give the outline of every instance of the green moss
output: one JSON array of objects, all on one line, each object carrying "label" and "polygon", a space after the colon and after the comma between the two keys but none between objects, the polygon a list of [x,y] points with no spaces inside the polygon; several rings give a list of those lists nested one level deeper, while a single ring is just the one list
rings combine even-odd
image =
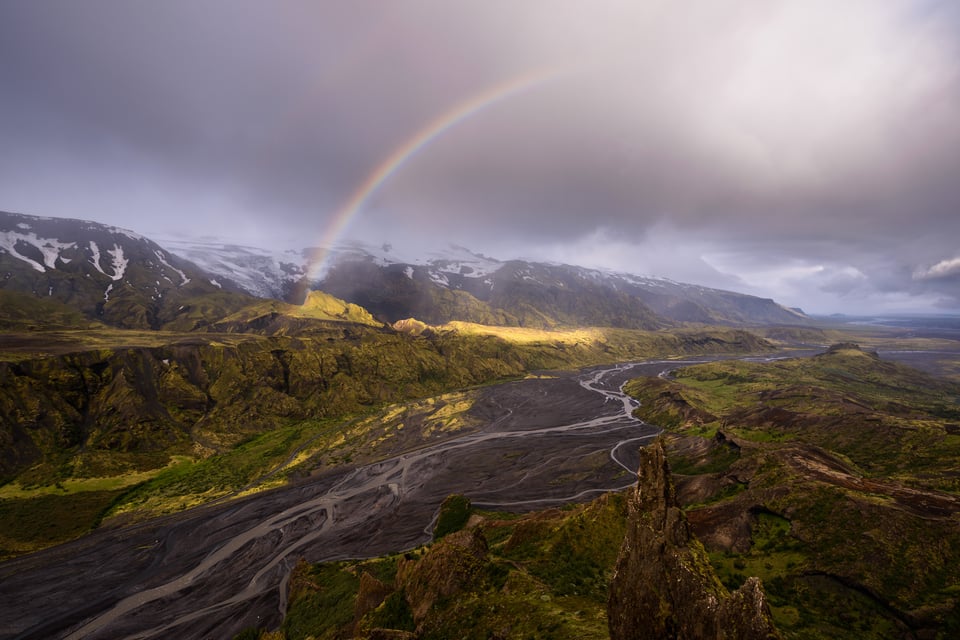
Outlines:
[{"label": "green moss", "polygon": [[86,533],[98,522],[102,514],[123,491],[89,491],[62,495],[51,494],[22,499],[10,499],[0,500],[0,559],[68,541]]},{"label": "green moss", "polygon": [[331,436],[341,425],[328,421],[310,421],[279,428],[263,434],[253,434],[244,439],[228,452],[195,462],[185,461],[164,470],[126,494],[122,502],[114,506],[115,513],[146,507],[152,512],[177,510],[183,500],[196,500],[195,496],[202,496],[202,501],[236,492],[272,471],[280,470],[295,450],[314,439]]},{"label": "green moss", "polygon": [[730,447],[720,446],[711,449],[703,456],[694,459],[687,457],[670,457],[671,470],[676,474],[685,475],[710,474],[723,472],[729,469],[731,465],[740,459],[739,451]]},{"label": "green moss", "polygon": [[623,496],[611,494],[585,508],[579,507],[558,522],[549,520],[533,520],[513,525],[511,537],[504,544],[501,551],[506,558],[524,563],[530,573],[549,586],[554,593],[560,596],[582,596],[605,603],[610,574],[625,533],[625,501]]},{"label": "green moss", "polygon": [[674,372],[675,380],[641,379],[629,382],[625,390],[642,402],[636,414],[648,422],[691,435],[705,434],[717,427],[739,439],[762,444],[800,441],[821,446],[842,455],[870,476],[904,475],[920,486],[943,490],[957,489],[949,470],[960,464],[960,448],[942,428],[942,416],[960,403],[960,386],[892,362],[886,362],[848,345],[812,358],[789,359],[766,363],[730,360],[685,367]]},{"label": "green moss", "polygon": [[470,517],[472,512],[470,500],[462,495],[454,494],[449,496],[443,501],[433,533],[434,540],[438,540],[449,534],[462,529],[466,524]]},{"label": "green moss", "polygon": [[309,638],[338,638],[337,631],[353,623],[354,601],[360,582],[358,577],[345,569],[346,563],[332,563],[311,566],[299,565],[291,579],[291,593],[287,611],[282,628],[288,640],[305,640]]},{"label": "green moss", "polygon": [[[469,638],[510,637],[524,638],[599,639],[608,637],[605,608],[608,583],[625,529],[626,503],[623,495],[607,495],[589,504],[537,514],[497,514],[481,512],[483,533],[489,544],[489,558],[472,568],[468,587],[454,596],[440,599],[420,623],[419,635],[425,638]],[[340,574],[355,576],[366,570],[389,586],[393,583],[397,565],[397,555],[356,563],[333,563],[312,568],[298,567],[291,582],[291,614],[296,610],[297,619],[304,622],[301,631],[319,638],[348,634],[351,623],[345,612],[355,601],[358,584]],[[396,590],[360,621],[359,629],[385,628],[410,630],[415,627],[404,591]],[[319,598],[320,593],[332,593],[340,588],[331,585],[352,585],[352,591],[339,592],[341,602]],[[406,554],[408,563],[425,557],[424,549]],[[340,619],[339,632],[326,620]],[[333,574],[333,578],[315,579],[309,576]],[[307,610],[314,622],[307,624]],[[306,591],[317,591],[317,595],[306,595]]]},{"label": "green moss", "polygon": [[390,594],[379,607],[366,616],[364,623],[368,628],[381,628],[414,631],[416,627],[411,610],[407,602],[403,590],[398,590]]},{"label": "green moss", "polygon": [[[956,469],[960,464],[960,448],[942,423],[960,399],[959,387],[846,345],[816,357],[764,363],[725,361],[677,369],[672,380],[636,380],[625,388],[642,402],[640,413],[646,419],[666,418],[666,426],[684,436],[671,451],[671,466],[677,473],[711,476],[698,486],[736,486],[733,495],[715,495],[695,508],[707,510],[706,523],[751,513],[749,551],[733,554],[727,545],[711,549],[710,560],[724,584],[735,589],[750,575],[762,578],[778,625],[789,638],[841,637],[853,632],[866,638],[896,637],[911,628],[929,628],[945,634],[960,600],[950,586],[960,583],[960,540],[953,521],[935,506],[942,498],[930,490],[960,493]],[[719,429],[741,447],[738,460],[714,443],[691,444],[691,440]],[[906,488],[922,492],[912,497]]]}]

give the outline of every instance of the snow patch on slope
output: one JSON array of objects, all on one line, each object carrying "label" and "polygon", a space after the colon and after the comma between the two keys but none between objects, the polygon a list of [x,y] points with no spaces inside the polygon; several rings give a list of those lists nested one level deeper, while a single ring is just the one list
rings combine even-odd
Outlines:
[{"label": "snow patch on slope", "polygon": [[163,265],[175,272],[180,276],[181,282],[179,286],[183,286],[187,284],[191,281],[182,270],[172,266],[166,259],[161,250],[154,250],[154,253]]},{"label": "snow patch on slope", "polygon": [[[14,257],[23,261],[39,272],[44,272],[48,269],[56,269],[56,259],[60,259],[65,263],[70,261],[60,257],[61,250],[73,248],[76,244],[75,242],[63,243],[58,240],[38,237],[34,232],[2,231],[0,235],[0,248]],[[15,246],[19,243],[23,243],[31,245],[39,251],[42,257],[42,264],[18,251]],[[20,223],[18,227],[23,229]]]},{"label": "snow patch on slope", "polygon": [[253,295],[261,297],[279,297],[283,295],[283,288],[291,283],[296,282],[305,274],[306,262],[303,252],[289,251],[273,251],[253,247],[215,242],[193,241],[175,238],[160,240],[160,244],[172,253],[192,262],[211,275],[216,277],[217,282],[211,281],[214,286],[222,287],[222,280],[229,280]]},{"label": "snow patch on slope", "polygon": [[[339,245],[330,250],[327,262],[331,264],[355,261],[369,261],[380,267],[395,265],[405,265],[404,274],[413,280],[414,274],[413,266],[424,266],[428,277],[435,285],[449,288],[451,275],[474,279],[486,279],[504,266],[503,262],[472,252],[465,248],[453,244],[442,250],[430,251],[423,255],[412,256],[396,250],[389,243],[377,246],[356,242],[352,242]],[[324,274],[317,273],[318,280],[322,280]]]},{"label": "snow patch on slope", "polygon": [[107,251],[107,252],[111,257],[111,262],[114,275],[110,277],[115,281],[122,279],[129,264],[129,260],[125,258],[123,248],[118,244],[114,244],[114,248]]},{"label": "snow patch on slope", "polygon": [[98,246],[96,242],[90,240],[89,247],[93,255],[90,261],[95,268],[101,273],[109,277],[100,265],[101,254]]}]

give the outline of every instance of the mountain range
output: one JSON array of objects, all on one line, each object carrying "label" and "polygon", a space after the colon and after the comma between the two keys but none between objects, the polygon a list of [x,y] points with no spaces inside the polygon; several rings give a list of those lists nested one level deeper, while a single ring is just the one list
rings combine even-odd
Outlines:
[{"label": "mountain range", "polygon": [[[770,300],[665,279],[518,259],[504,262],[457,247],[408,257],[390,246],[338,245],[325,255],[313,249],[277,252],[210,241],[147,238],[132,231],[92,222],[0,213],[0,560],[21,581],[0,599],[0,636],[50,637],[95,609],[63,578],[88,580],[61,552],[30,554],[97,530],[121,543],[96,550],[111,585],[90,590],[103,602],[144,589],[139,572],[179,558],[176,540],[149,523],[199,522],[214,510],[193,507],[237,500],[204,526],[242,530],[241,512],[256,504],[270,510],[280,495],[301,502],[302,490],[496,424],[510,444],[471,454],[470,466],[510,488],[534,472],[578,502],[603,466],[616,487],[630,469],[620,456],[645,437],[630,423],[590,455],[535,444],[517,456],[517,433],[538,435],[539,425],[568,420],[572,438],[596,411],[574,392],[610,396],[595,369],[566,377],[556,371],[651,359],[717,355],[718,362],[644,372],[616,365],[608,390],[622,389],[625,409],[665,432],[657,464],[637,494],[517,516],[457,507],[463,527],[431,546],[369,560],[290,568],[288,598],[280,608],[285,638],[370,629],[366,637],[458,637],[464,622],[501,638],[504,620],[550,637],[636,637],[635,630],[703,625],[736,628],[741,605],[752,602],[760,637],[841,637],[855,627],[862,638],[957,636],[957,384],[883,361],[849,342],[832,346],[823,356],[764,362],[778,347],[822,343],[838,333]],[[436,482],[460,480],[464,464],[410,481],[437,494],[400,503],[428,519],[436,497],[436,531],[447,521]],[[373,487],[377,504],[408,489],[358,476],[357,496]],[[243,564],[227,561],[212,580],[225,590]],[[277,602],[256,611],[257,623],[236,637],[261,637],[261,611],[277,617]],[[380,532],[391,550],[410,547],[387,525]],[[646,495],[665,499],[636,509],[626,503]],[[141,530],[151,544],[137,547],[127,533]],[[192,607],[197,590],[183,591],[179,606]]]},{"label": "mountain range", "polygon": [[310,266],[311,249],[278,252],[211,241],[164,239],[157,242],[131,231],[89,221],[47,218],[0,212],[0,289],[66,305],[89,320],[123,328],[193,330],[219,321],[262,297],[300,305],[310,290],[321,290],[365,309],[385,324],[414,317],[433,326],[457,320],[489,325],[551,328],[589,325],[635,329],[660,329],[687,323],[733,325],[805,324],[807,317],[799,310],[787,308],[768,299],[647,276],[522,260],[496,260],[457,246],[415,258],[400,255],[388,245],[377,247],[355,244],[337,246],[330,251],[321,270]]}]

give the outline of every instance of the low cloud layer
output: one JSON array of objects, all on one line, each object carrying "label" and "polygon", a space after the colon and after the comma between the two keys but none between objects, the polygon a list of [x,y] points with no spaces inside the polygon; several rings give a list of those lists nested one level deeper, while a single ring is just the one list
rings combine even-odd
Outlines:
[{"label": "low cloud layer", "polygon": [[[398,149],[466,103],[479,107],[434,136],[375,189],[345,230],[356,237],[421,246],[455,242],[498,257],[526,256],[650,273],[760,294],[815,311],[928,310],[960,308],[957,255],[960,250],[960,50],[960,15],[954,3],[930,1],[662,2],[525,2],[520,4],[362,1],[348,3],[187,1],[144,3],[96,0],[57,4],[12,0],[0,4],[0,134],[6,145],[0,161],[0,209],[101,220],[149,232],[226,235],[241,241],[298,246],[320,240],[354,192]],[[499,88],[526,77],[540,80],[501,99],[483,102]]]},{"label": "low cloud layer", "polygon": [[960,278],[960,257],[956,257],[945,260],[941,260],[928,268],[920,268],[913,273],[916,280],[935,280],[953,278]]}]

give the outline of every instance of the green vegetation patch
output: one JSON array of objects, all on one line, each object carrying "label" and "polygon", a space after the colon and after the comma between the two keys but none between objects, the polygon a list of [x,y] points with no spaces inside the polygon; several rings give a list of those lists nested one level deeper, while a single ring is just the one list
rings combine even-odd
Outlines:
[{"label": "green vegetation patch", "polygon": [[[183,461],[165,469],[151,479],[139,485],[124,495],[122,500],[112,510],[113,514],[135,511],[151,515],[178,511],[216,498],[234,494],[257,480],[262,480],[271,472],[282,474],[285,464],[299,447],[312,440],[324,437],[331,439],[340,427],[338,423],[330,421],[306,421],[249,437],[227,452],[197,461]],[[285,480],[285,475],[279,475],[278,480]]]},{"label": "green vegetation patch", "polygon": [[869,475],[902,477],[912,484],[940,490],[957,490],[956,476],[949,471],[960,467],[960,451],[945,425],[960,408],[960,386],[893,362],[887,362],[850,344],[842,342],[819,356],[763,362],[728,360],[680,368],[673,373],[673,379],[639,379],[629,382],[624,389],[641,402],[635,414],[648,422],[689,435],[706,435],[717,428],[741,441],[765,444],[800,442],[818,445],[842,455]]},{"label": "green vegetation patch", "polygon": [[449,534],[462,529],[467,523],[472,513],[471,503],[468,497],[456,493],[447,497],[441,505],[437,522],[433,531],[434,540],[438,540]]},{"label": "green vegetation patch", "polygon": [[0,559],[36,550],[76,538],[90,531],[99,521],[104,513],[123,491],[88,491],[73,493],[40,495],[23,499],[0,499]]},{"label": "green vegetation patch", "polygon": [[722,446],[716,446],[708,449],[703,455],[695,457],[684,456],[673,459],[671,463],[671,471],[676,474],[685,475],[712,474],[726,471],[741,458],[739,450],[732,447]]},{"label": "green vegetation patch", "polygon": [[[721,581],[734,589],[750,576],[761,577],[778,627],[787,638],[861,637],[868,639],[922,634],[939,638],[952,637],[960,627],[960,538],[956,526],[960,493],[960,445],[953,415],[960,405],[960,386],[883,359],[845,342],[816,357],[765,362],[722,361],[682,368],[667,379],[637,379],[625,387],[640,402],[639,417],[667,428],[671,468],[684,476],[677,487]],[[720,442],[732,442],[740,453],[736,456]]]},{"label": "green vegetation patch", "polygon": [[350,563],[336,563],[311,565],[301,562],[291,575],[289,604],[282,628],[287,640],[305,640],[309,638],[337,638],[339,629],[351,626],[354,615],[354,600],[360,584],[360,578],[348,569]]}]

